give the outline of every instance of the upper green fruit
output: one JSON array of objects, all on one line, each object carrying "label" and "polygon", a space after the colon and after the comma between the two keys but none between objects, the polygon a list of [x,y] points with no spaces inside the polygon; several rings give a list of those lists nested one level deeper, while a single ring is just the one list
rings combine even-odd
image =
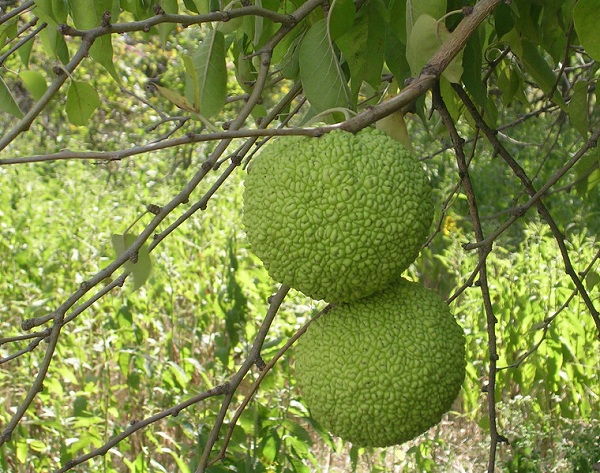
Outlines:
[{"label": "upper green fruit", "polygon": [[425,171],[418,162],[406,149],[382,132],[374,129],[366,129],[355,135],[341,130],[331,132],[319,138],[291,136],[277,138],[251,162],[245,184],[243,220],[251,247],[274,279],[300,291],[313,298],[336,302],[351,301],[370,295],[395,279],[413,262],[426,238],[433,214],[431,191]]},{"label": "upper green fruit", "polygon": [[298,342],[296,349],[296,376],[303,398],[313,418],[334,434],[358,446],[384,447],[402,443],[419,435],[440,421],[442,415],[449,410],[459,391],[465,375],[465,341],[463,331],[456,322],[445,302],[434,293],[420,284],[401,279],[384,290],[363,300],[338,305],[311,325]]}]

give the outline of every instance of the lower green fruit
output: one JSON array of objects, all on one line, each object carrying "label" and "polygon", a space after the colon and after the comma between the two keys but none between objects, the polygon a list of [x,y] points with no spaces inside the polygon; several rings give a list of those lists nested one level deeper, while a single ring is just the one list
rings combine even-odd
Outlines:
[{"label": "lower green fruit", "polygon": [[439,422],[457,397],[465,375],[465,341],[463,332],[450,312],[447,304],[434,293],[420,284],[401,279],[383,291],[355,302],[339,304],[311,325],[298,342],[296,350],[296,376],[303,398],[313,418],[332,433],[358,446],[382,447],[400,444],[417,436]]}]

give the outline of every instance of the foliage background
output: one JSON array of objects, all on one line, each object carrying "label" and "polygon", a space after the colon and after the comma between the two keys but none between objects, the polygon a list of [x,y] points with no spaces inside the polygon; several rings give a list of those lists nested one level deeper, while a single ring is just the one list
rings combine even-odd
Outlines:
[{"label": "foliage background", "polygon": [[[260,78],[265,45],[278,34],[276,24],[250,11],[221,24],[189,20],[220,7],[202,2],[159,2],[160,10],[144,1],[92,2],[95,8],[79,9],[74,1],[2,3],[2,82],[0,181],[0,357],[0,421],[5,429],[28,394],[39,389],[33,377],[42,372],[54,318],[58,307],[115,260],[126,247],[154,221],[153,211],[178,198],[196,180],[191,200],[183,210],[166,212],[156,231],[164,232],[148,257],[152,236],[139,243],[138,262],[118,264],[134,274],[119,288],[120,273],[110,270],[95,289],[108,288],[106,295],[79,313],[76,309],[61,331],[43,385],[9,437],[2,433],[0,471],[198,471],[208,450],[213,458],[222,446],[225,455],[205,471],[480,471],[491,468],[500,471],[591,471],[600,459],[598,327],[566,270],[557,239],[540,214],[515,212],[526,202],[524,186],[498,154],[498,144],[488,144],[453,86],[457,62],[441,80],[440,90],[453,123],[466,141],[471,192],[452,152],[452,134],[442,129],[443,110],[434,109],[433,94],[417,101],[413,113],[393,121],[392,131],[423,160],[436,190],[436,221],[430,241],[408,273],[448,298],[468,338],[468,376],[453,411],[439,425],[409,444],[384,450],[355,449],[321,430],[304,408],[293,377],[293,353],[285,345],[324,305],[291,290],[267,333],[260,353],[265,362],[283,354],[253,397],[252,383],[260,374],[255,367],[231,393],[231,408],[222,410],[225,393],[209,391],[226,383],[251,355],[272,296],[279,289],[249,251],[240,222],[243,169],[238,158],[254,152],[254,143],[237,136],[223,157],[213,154],[221,145],[220,137],[251,104],[254,114],[245,127],[256,131],[267,113],[279,107],[278,123],[304,126],[312,118],[364,127],[360,113],[390,101],[423,66],[415,57],[435,53],[404,44],[421,13],[411,1],[363,2],[256,3],[259,8],[286,14],[302,6],[310,11],[300,28],[289,30],[273,53],[273,66],[259,102],[252,94]],[[596,308],[599,294],[598,259],[598,151],[591,146],[598,135],[596,96],[598,48],[572,16],[590,3],[581,2],[498,2],[492,17],[479,28],[463,52],[459,78],[504,145],[539,189],[582,149],[582,157],[542,198],[564,235],[571,262]],[[163,12],[183,15],[154,27],[100,38],[88,58],[69,71],[67,52],[75,58],[80,48],[78,31],[56,32],[59,22],[81,30],[96,28],[111,8],[113,23],[165,19]],[[497,321],[491,330],[480,285],[481,254],[464,245],[477,239],[469,198],[476,197],[481,230],[490,236],[513,214],[521,217],[493,239],[493,248],[484,256],[490,306]],[[386,46],[371,57],[380,67],[370,77],[364,56],[351,61],[350,39],[360,45],[358,31]],[[310,33],[304,48],[318,44],[325,30],[332,41],[322,53],[338,71],[318,70],[299,46]],[[46,94],[52,95],[28,130],[14,131]],[[451,2],[423,2],[436,19],[460,7]],[[29,22],[36,17],[50,24],[14,51],[10,49],[37,26]],[[382,20],[388,31],[404,31],[405,39],[374,36]],[[222,411],[225,424],[214,447],[210,435]],[[201,48],[223,35],[223,55]],[[455,12],[442,21],[452,31],[463,16]],[[102,449],[129,427],[130,433],[105,453]],[[184,408],[169,411],[204,393],[211,395]],[[53,81],[63,76],[65,86],[50,94]],[[497,344],[498,363],[490,363],[491,343]],[[406,53],[394,59],[387,49],[393,45]],[[176,228],[170,227],[188,208],[194,208]],[[311,76],[332,87],[316,89]],[[472,78],[488,77],[482,90]],[[197,136],[211,134],[213,140],[199,142]],[[23,320],[45,320],[25,328]],[[490,378],[495,382],[490,412]],[[233,3],[233,11],[254,6]],[[6,17],[25,5],[20,16]],[[223,442],[229,426],[232,440]]]}]

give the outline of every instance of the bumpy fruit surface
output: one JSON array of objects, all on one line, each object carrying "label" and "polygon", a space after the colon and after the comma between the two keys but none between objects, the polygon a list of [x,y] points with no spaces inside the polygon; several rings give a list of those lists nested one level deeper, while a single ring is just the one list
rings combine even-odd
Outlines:
[{"label": "bumpy fruit surface", "polygon": [[401,279],[383,291],[356,302],[338,305],[311,325],[305,334],[299,339],[296,349],[296,376],[302,397],[313,418],[332,433],[358,446],[384,447],[399,444],[414,438],[439,422],[443,414],[448,411],[458,394],[465,375],[465,342],[464,335],[445,302],[434,293],[420,284]]},{"label": "bumpy fruit surface", "polygon": [[252,251],[261,259],[272,278],[300,291],[313,298],[336,302],[352,301],[369,295],[396,279],[416,258],[426,238],[433,216],[431,191],[425,171],[415,158],[403,147],[379,130],[366,129],[355,135],[341,130],[328,133],[319,138],[299,137],[279,137],[251,162],[245,183],[243,220]]}]

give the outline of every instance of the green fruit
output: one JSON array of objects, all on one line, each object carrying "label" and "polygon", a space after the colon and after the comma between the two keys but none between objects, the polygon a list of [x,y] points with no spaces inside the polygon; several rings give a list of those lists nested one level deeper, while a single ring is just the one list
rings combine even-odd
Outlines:
[{"label": "green fruit", "polygon": [[399,444],[414,438],[439,422],[443,414],[448,411],[458,394],[465,375],[465,341],[463,332],[450,312],[447,304],[434,293],[420,284],[401,279],[383,291],[356,302],[340,304],[317,320],[297,342],[295,367],[297,381],[304,402],[314,419],[335,435],[358,446],[383,447]]},{"label": "green fruit", "polygon": [[300,291],[313,298],[336,302],[352,301],[370,295],[397,278],[416,258],[427,236],[433,214],[431,191],[426,174],[419,162],[403,147],[378,129],[366,129],[355,135],[341,130],[333,131],[319,138],[293,136],[277,138],[252,161],[245,182],[243,221],[252,250],[262,261],[273,279]]}]

